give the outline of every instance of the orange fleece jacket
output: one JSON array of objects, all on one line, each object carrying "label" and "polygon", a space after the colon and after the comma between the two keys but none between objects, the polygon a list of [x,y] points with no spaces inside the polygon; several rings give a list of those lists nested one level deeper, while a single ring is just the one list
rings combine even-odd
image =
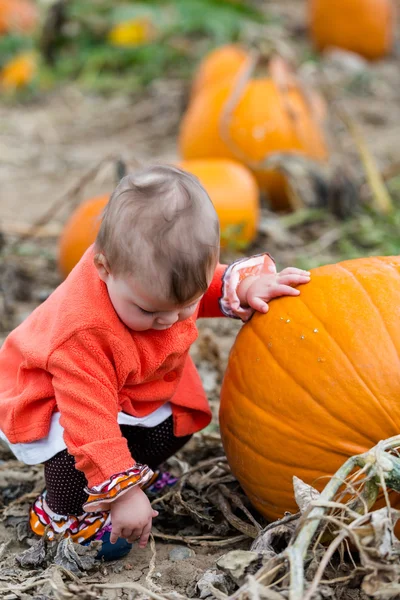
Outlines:
[{"label": "orange fleece jacket", "polygon": [[119,410],[140,418],[149,414],[167,402],[171,402],[175,435],[182,436],[201,430],[210,423],[211,413],[198,373],[187,351],[198,336],[195,321],[197,317],[223,316],[219,307],[225,265],[218,266],[211,285],[194,316],[163,331],[134,332],[122,323],[113,308],[105,285],[99,278],[93,263],[94,248],[90,248],[65,281],[17,328],[9,335],[0,351],[0,428],[11,443],[25,443],[47,437],[53,412],[60,411],[67,449],[75,458],[77,469],[84,471],[90,488],[133,466],[134,462],[116,419]]}]

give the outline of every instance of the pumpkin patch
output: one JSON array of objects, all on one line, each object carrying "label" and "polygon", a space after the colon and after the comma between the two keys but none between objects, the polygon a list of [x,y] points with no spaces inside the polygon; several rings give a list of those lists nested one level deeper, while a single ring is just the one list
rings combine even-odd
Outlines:
[{"label": "pumpkin patch", "polygon": [[398,434],[400,427],[400,405],[398,400],[400,387],[400,331],[399,327],[400,257],[358,259],[318,268],[312,271],[311,283],[301,287],[301,295],[297,298],[282,298],[272,301],[267,315],[256,314],[241,330],[232,349],[221,393],[220,422],[223,444],[230,466],[254,506],[268,519],[278,519],[287,511],[296,512],[292,480],[294,475],[320,490],[348,457],[364,452],[382,440]]},{"label": "pumpkin patch", "polygon": [[[385,600],[400,595],[400,187],[399,40],[393,41],[393,0],[0,0],[0,257],[0,432],[1,590],[7,599],[46,600],[49,596],[93,600],[104,595],[153,597],[157,600]],[[141,201],[132,213],[124,184],[101,242],[107,261],[93,261],[86,251],[95,241],[112,191],[131,170],[139,176],[131,183]],[[202,182],[219,216],[220,234],[207,195],[174,172],[181,167]],[[312,270],[311,283],[300,286],[300,296],[269,299],[282,293],[298,293],[284,285],[309,279],[292,268]],[[86,467],[100,513],[86,513]],[[264,294],[270,312],[248,318],[252,304],[262,310]],[[155,168],[146,176],[142,168],[173,165],[171,172]],[[217,271],[210,280],[219,242],[221,249]],[[33,411],[20,419],[29,402]]]}]

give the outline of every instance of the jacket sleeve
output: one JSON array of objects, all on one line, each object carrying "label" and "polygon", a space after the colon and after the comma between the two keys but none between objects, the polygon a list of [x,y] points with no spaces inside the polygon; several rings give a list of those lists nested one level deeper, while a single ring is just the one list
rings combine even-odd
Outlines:
[{"label": "jacket sleeve", "polygon": [[118,391],[121,385],[119,381],[116,367],[122,355],[122,341],[108,331],[85,330],[75,334],[49,355],[48,370],[52,375],[56,401],[60,414],[60,422],[64,429],[64,439],[69,453],[75,457],[76,467],[85,474],[89,487],[96,486],[118,473],[125,472],[136,465],[129,451],[126,439],[122,436],[117,419],[119,409],[118,400]]},{"label": "jacket sleeve", "polygon": [[248,321],[255,311],[248,307],[244,308],[240,306],[240,302],[237,293],[237,289],[241,281],[249,276],[258,276],[261,272],[264,262],[267,261],[271,269],[276,271],[274,259],[267,253],[252,256],[252,257],[239,259],[228,266],[220,264],[218,265],[210,286],[200,303],[198,317],[212,317],[223,316],[240,319],[244,322]]},{"label": "jacket sleeve", "polygon": [[223,277],[228,265],[218,264],[216,269],[210,286],[204,295],[201,300],[198,314],[198,318],[217,317],[225,316],[220,307],[220,300],[222,296]]}]

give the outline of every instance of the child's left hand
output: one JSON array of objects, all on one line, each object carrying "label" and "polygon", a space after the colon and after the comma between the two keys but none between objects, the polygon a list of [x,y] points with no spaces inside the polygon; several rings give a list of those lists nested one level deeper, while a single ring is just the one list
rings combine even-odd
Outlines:
[{"label": "child's left hand", "polygon": [[238,287],[237,292],[242,308],[249,307],[262,313],[267,313],[269,309],[268,303],[271,299],[283,296],[297,296],[301,292],[293,287],[310,282],[310,273],[301,269],[289,267],[277,274],[271,266],[269,260],[265,259],[261,273],[258,275],[250,276],[243,280]]}]

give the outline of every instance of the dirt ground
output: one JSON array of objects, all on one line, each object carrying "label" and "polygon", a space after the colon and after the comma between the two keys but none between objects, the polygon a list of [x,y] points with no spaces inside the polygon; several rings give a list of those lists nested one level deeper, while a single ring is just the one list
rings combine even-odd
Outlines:
[{"label": "dirt ground", "polygon": [[[101,98],[82,93],[73,86],[54,92],[39,102],[27,105],[0,106],[0,229],[7,237],[7,243],[16,244],[16,235],[26,232],[78,182],[83,182],[78,192],[47,220],[45,234],[17,244],[17,257],[12,264],[13,295],[0,331],[0,341],[37,306],[60,281],[56,266],[56,236],[72,208],[83,198],[111,191],[115,182],[115,160],[121,157],[130,165],[151,160],[175,161],[178,157],[176,138],[180,119],[188,97],[188,89],[181,81],[155,82],[142,98]],[[331,83],[339,84],[349,114],[356,118],[381,169],[400,161],[400,74],[398,53],[379,63],[368,65],[360,59],[337,53],[322,59]],[[30,500],[43,484],[41,466],[34,469],[22,466],[5,453],[0,459],[0,489],[3,506],[3,521],[0,525],[0,594],[8,599],[34,597],[38,600],[50,597],[64,597],[54,582],[54,574],[46,563],[23,569],[16,565],[15,559],[34,542],[26,533],[26,511]],[[79,580],[78,584],[140,582],[157,594],[158,590],[179,592],[190,597],[200,595],[196,585],[206,571],[215,567],[216,560],[231,548],[249,548],[252,540],[245,536],[225,546],[221,538],[235,538],[235,528],[228,525],[215,543],[191,544],[186,555],[174,560],[170,552],[178,547],[187,548],[175,540],[169,542],[156,537],[155,545],[142,551],[134,549],[129,556],[113,565],[103,565]],[[200,324],[200,337],[193,349],[193,356],[199,369],[214,412],[214,423],[170,466],[179,473],[203,460],[223,455],[218,436],[217,414],[220,384],[230,349],[240,325],[236,322],[206,320]],[[268,2],[268,9],[281,18],[281,24],[267,31],[287,57],[295,59],[310,50],[302,24],[302,2],[296,0]],[[205,535],[204,523],[179,510],[173,515],[166,508],[168,528],[163,518],[159,531],[170,531],[169,535]],[[330,124],[330,138],[333,152],[360,169],[353,142],[340,123],[333,120]],[[295,256],[297,247],[287,248],[278,243],[273,231],[262,232],[252,250],[272,250],[281,267],[288,266]],[[318,72],[312,63],[304,63],[299,72],[306,83],[318,81]],[[122,592],[118,587],[100,592],[109,598],[129,596],[129,591]],[[43,571],[47,579],[41,586],[34,584]],[[96,173],[85,182],[81,181],[97,165]],[[316,242],[320,234],[311,232],[309,242]],[[19,266],[31,276],[20,278]],[[29,589],[17,589],[28,582],[34,583]],[[264,208],[264,216],[271,214]]]}]

